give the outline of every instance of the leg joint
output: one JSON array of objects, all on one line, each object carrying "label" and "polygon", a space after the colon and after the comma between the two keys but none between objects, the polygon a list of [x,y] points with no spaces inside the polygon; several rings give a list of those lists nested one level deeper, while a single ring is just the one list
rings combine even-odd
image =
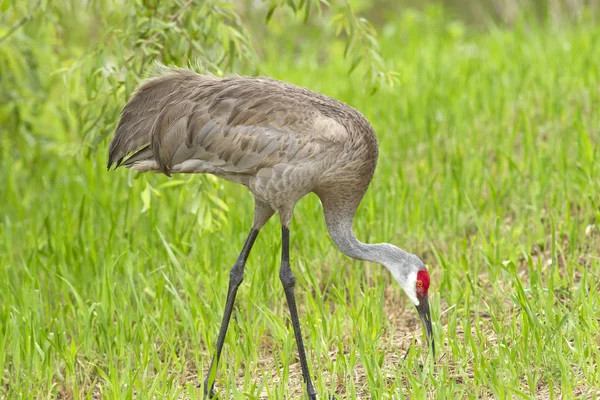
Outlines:
[{"label": "leg joint", "polygon": [[285,288],[287,288],[294,287],[296,279],[296,278],[289,264],[284,262],[281,266],[279,275],[282,283]]},{"label": "leg joint", "polygon": [[240,264],[236,263],[230,271],[230,284],[235,287],[238,287],[242,282],[244,278],[244,268],[243,264]]}]

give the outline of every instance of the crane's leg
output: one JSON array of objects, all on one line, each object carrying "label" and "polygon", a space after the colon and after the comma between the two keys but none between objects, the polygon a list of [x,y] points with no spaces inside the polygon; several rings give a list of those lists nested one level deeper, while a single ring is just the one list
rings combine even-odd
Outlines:
[{"label": "crane's leg", "polygon": [[238,288],[243,280],[245,264],[257,236],[262,227],[274,213],[272,209],[267,205],[257,201],[255,208],[255,213],[253,225],[240,254],[230,272],[230,277],[227,298],[223,317],[217,341],[216,353],[213,357],[210,368],[207,374],[204,384],[204,399],[210,398],[214,397],[213,390],[217,367],[221,354],[226,334],[232,313],[236,295]]},{"label": "crane's leg", "polygon": [[289,228],[282,224],[282,259],[280,271],[280,279],[283,285],[285,293],[288,303],[294,332],[298,348],[303,377],[307,387],[307,393],[310,400],[316,400],[316,392],[313,386],[310,375],[303,343],[297,309],[295,300],[294,289],[296,277],[290,267],[289,256]]}]

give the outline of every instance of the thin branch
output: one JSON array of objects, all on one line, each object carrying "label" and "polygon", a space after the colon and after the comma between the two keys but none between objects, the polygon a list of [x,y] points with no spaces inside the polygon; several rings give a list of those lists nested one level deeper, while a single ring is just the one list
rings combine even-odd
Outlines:
[{"label": "thin branch", "polygon": [[13,34],[21,27],[33,19],[33,15],[29,15],[27,16],[22,18],[8,30],[9,31],[4,34],[4,36],[0,37],[0,43],[4,42],[7,39]]},{"label": "thin branch", "polygon": [[174,14],[168,17],[169,19],[173,20],[177,20],[182,13],[193,3],[193,0],[189,0],[183,5],[182,5],[180,9]]},{"label": "thin branch", "polygon": [[[22,18],[9,29],[7,33],[0,37],[0,44],[4,41],[6,40],[12,35],[20,28],[28,22],[34,18],[34,16],[33,15],[29,15]],[[38,8],[41,1],[41,0],[36,3],[34,9]]]}]

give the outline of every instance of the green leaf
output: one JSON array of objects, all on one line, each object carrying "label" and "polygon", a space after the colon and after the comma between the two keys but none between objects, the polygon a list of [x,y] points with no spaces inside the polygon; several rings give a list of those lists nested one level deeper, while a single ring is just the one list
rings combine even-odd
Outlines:
[{"label": "green leaf", "polygon": [[294,13],[297,13],[297,7],[294,0],[287,0],[287,2],[288,6],[292,9]]},{"label": "green leaf", "polygon": [[266,19],[266,23],[268,24],[272,17],[274,12],[278,6],[276,5],[278,4],[272,4],[267,13]]},{"label": "green leaf", "polygon": [[147,211],[151,208],[151,197],[152,189],[151,185],[147,182],[144,190],[142,191],[141,196],[143,207],[141,211],[141,213],[145,213]]},{"label": "green leaf", "polygon": [[310,15],[312,2],[311,0],[307,0],[305,7],[304,23],[306,24],[308,22]]},{"label": "green leaf", "polygon": [[186,184],[186,181],[182,180],[180,180],[172,179],[159,185],[159,189],[167,188],[184,185]]},{"label": "green leaf", "polygon": [[357,56],[353,61],[347,73],[349,75],[356,69],[363,59],[363,56]]}]

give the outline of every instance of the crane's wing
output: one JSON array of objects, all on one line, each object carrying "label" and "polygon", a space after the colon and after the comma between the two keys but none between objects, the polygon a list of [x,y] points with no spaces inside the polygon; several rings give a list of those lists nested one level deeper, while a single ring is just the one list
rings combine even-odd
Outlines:
[{"label": "crane's wing", "polygon": [[198,161],[211,166],[225,173],[246,174],[255,174],[261,169],[281,163],[290,164],[319,159],[327,150],[344,142],[348,135],[346,129],[333,119],[324,115],[311,105],[309,99],[300,95],[290,96],[282,85],[273,80],[241,77],[225,79],[203,76],[184,70],[177,70],[165,75],[151,80],[143,84],[124,109],[109,151],[109,167],[116,162],[118,166],[128,154],[135,153],[124,162],[128,167],[145,160],[155,160],[158,169],[166,174]]}]

